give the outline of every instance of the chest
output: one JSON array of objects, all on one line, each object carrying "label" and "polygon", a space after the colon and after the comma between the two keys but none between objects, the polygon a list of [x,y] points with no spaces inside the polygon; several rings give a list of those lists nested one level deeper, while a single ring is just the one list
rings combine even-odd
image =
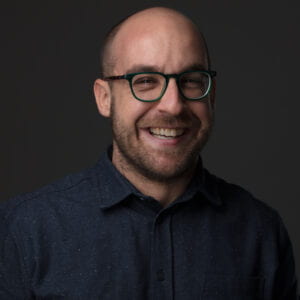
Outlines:
[{"label": "chest", "polygon": [[87,221],[79,228],[72,228],[74,222],[58,224],[56,230],[38,235],[33,246],[27,248],[29,260],[27,262],[29,266],[33,293],[41,299],[116,299],[208,299],[259,299],[263,296],[264,270],[257,267],[263,265],[266,248],[258,232],[243,223],[237,224],[237,220],[227,220],[220,222],[218,217],[209,213],[205,214],[189,210],[153,218],[132,210],[124,210],[121,218],[110,216]]}]

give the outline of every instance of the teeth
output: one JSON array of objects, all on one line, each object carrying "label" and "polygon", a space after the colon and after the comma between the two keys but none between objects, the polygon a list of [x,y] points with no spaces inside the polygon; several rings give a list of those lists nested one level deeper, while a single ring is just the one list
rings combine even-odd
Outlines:
[{"label": "teeth", "polygon": [[184,129],[179,129],[171,128],[173,129],[167,128],[150,128],[150,132],[155,135],[159,136],[172,137],[176,137],[182,135],[184,131]]}]

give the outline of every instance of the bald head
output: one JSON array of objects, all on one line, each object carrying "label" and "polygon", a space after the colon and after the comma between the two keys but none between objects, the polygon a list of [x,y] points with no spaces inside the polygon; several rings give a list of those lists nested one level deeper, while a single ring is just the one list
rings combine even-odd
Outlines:
[{"label": "bald head", "polygon": [[[111,29],[104,42],[101,59],[102,73],[105,76],[112,75],[114,72],[119,59],[123,54],[125,49],[130,48],[135,42],[143,40],[151,47],[156,43],[169,43],[170,40],[176,40],[193,44],[197,44],[204,56],[203,59],[205,62],[205,68],[209,68],[210,64],[209,57],[205,40],[202,34],[194,23],[184,15],[175,10],[164,7],[153,7],[138,12],[127,17]],[[134,56],[143,54],[136,48],[136,54],[132,53]]]},{"label": "bald head", "polygon": [[195,24],[185,16],[178,12],[167,8],[156,7],[141,11],[128,17],[112,30],[109,36],[104,57],[105,78],[95,80],[94,88],[95,96],[99,111],[104,117],[110,117],[113,131],[113,150],[112,161],[119,171],[132,182],[143,192],[145,179],[160,184],[181,181],[188,182],[199,157],[199,152],[206,143],[213,123],[214,83],[211,79],[210,72],[205,72],[209,67],[208,59],[204,39]]}]

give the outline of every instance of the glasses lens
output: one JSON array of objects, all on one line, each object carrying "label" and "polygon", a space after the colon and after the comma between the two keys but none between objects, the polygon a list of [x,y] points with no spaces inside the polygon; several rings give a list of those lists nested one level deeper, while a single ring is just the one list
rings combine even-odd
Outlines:
[{"label": "glasses lens", "polygon": [[183,73],[179,80],[180,88],[183,95],[188,99],[199,99],[205,96],[208,92],[208,90],[210,86],[210,78],[209,74],[202,72],[194,71],[196,72],[191,72]]},{"label": "glasses lens", "polygon": [[160,96],[164,89],[166,84],[166,80],[165,79],[162,75],[153,73],[141,73],[143,74],[138,74],[133,77],[132,80],[131,84],[132,86],[132,90],[136,98],[137,98],[144,101],[151,101],[155,100],[160,97]]}]

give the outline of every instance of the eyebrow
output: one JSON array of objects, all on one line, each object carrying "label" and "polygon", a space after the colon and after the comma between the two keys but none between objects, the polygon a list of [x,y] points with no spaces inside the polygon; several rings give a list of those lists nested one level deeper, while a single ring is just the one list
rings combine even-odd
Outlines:
[{"label": "eyebrow", "polygon": [[[154,65],[135,65],[128,69],[126,73],[126,74],[144,72],[159,72],[161,71],[159,67]],[[204,65],[199,63],[195,63],[186,67],[178,72],[179,73],[187,71],[205,70],[209,70],[208,69],[207,67],[204,67]]]},{"label": "eyebrow", "polygon": [[192,71],[203,70],[207,70],[210,68],[205,67],[203,64],[197,63],[195,64],[193,64],[184,69],[183,71]]},{"label": "eyebrow", "polygon": [[149,65],[135,65],[133,66],[129,69],[127,70],[126,74],[130,73],[147,72],[158,72],[159,68],[158,66],[152,65],[153,66]]}]

